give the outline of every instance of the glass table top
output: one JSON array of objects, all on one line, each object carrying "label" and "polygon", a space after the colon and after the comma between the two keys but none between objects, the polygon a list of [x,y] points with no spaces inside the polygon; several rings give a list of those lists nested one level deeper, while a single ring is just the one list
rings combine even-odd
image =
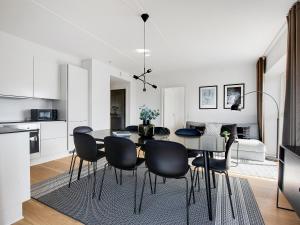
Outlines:
[{"label": "glass table top", "polygon": [[[186,147],[187,149],[203,151],[212,152],[224,152],[225,150],[225,138],[218,135],[204,135],[200,137],[185,137],[176,135],[173,131],[170,135],[155,135],[151,138],[143,138],[138,135],[138,133],[133,132],[129,132],[132,134],[129,137],[123,137],[132,140],[136,145],[140,146],[144,145],[147,141],[152,140],[162,140],[171,141],[175,142],[180,143]],[[104,138],[108,136],[112,136],[113,135],[111,129],[106,129],[108,130],[96,130],[89,133],[92,136],[98,141],[104,141]]]}]

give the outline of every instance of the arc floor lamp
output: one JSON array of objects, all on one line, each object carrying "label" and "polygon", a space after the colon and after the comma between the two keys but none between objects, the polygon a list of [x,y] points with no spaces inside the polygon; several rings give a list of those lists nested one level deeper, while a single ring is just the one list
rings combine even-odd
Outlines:
[{"label": "arc floor lamp", "polygon": [[278,160],[279,144],[279,120],[280,112],[279,105],[275,98],[271,95],[270,94],[263,91],[252,91],[248,92],[242,96],[241,96],[235,100],[233,105],[231,106],[231,110],[240,111],[242,110],[241,105],[241,98],[245,98],[245,96],[250,94],[255,93],[265,95],[269,97],[275,103],[277,112],[277,126],[276,133],[277,131],[276,142],[276,157]]}]

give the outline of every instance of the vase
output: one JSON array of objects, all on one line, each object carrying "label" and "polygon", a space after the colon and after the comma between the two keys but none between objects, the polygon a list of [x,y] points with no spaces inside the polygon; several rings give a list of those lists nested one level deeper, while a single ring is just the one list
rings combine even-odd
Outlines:
[{"label": "vase", "polygon": [[151,124],[149,120],[145,121],[144,120],[142,125],[141,123],[138,127],[138,133],[141,137],[150,138],[154,136],[154,127],[156,127],[152,124]]}]

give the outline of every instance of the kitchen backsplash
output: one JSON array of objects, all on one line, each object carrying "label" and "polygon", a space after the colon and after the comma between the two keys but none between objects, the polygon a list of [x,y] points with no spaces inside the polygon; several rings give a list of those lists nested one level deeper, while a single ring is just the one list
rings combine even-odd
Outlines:
[{"label": "kitchen backsplash", "polygon": [[30,120],[30,109],[34,108],[41,109],[52,109],[53,101],[54,100],[40,99],[36,99],[30,98],[26,99],[6,98],[4,98],[0,97],[0,122],[6,122],[17,121]]}]

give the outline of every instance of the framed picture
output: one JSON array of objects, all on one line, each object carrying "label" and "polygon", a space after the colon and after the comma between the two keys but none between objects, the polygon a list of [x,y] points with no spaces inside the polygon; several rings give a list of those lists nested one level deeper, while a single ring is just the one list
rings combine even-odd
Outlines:
[{"label": "framed picture", "polygon": [[199,87],[199,109],[217,109],[217,102],[218,94],[217,89],[218,89],[217,85],[213,86],[205,86]]},{"label": "framed picture", "polygon": [[239,84],[232,84],[224,85],[224,109],[230,109],[231,107],[231,106],[235,103],[236,99],[241,106],[241,108],[244,108],[244,97],[245,84],[243,83]]}]

